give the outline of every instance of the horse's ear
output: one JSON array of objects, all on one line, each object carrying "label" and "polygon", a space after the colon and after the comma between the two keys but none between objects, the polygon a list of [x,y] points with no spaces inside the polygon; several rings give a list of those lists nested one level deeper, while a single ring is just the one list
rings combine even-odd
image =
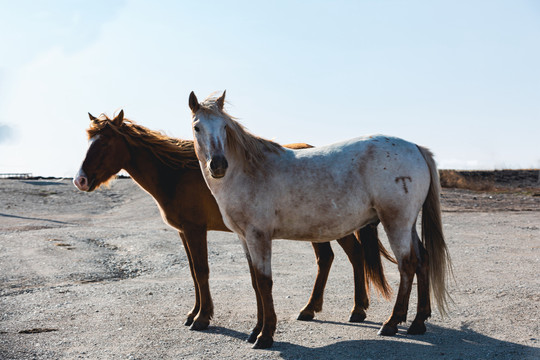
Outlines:
[{"label": "horse's ear", "polygon": [[88,112],[89,117],[92,122],[96,122],[98,119],[92,115],[92,114]]},{"label": "horse's ear", "polygon": [[121,125],[124,119],[124,113],[123,108],[119,113],[112,121],[114,125],[119,126]]},{"label": "horse's ear", "polygon": [[189,100],[189,106],[193,114],[195,114],[199,109],[200,105],[196,96],[194,92],[193,91],[190,93]]},{"label": "horse's ear", "polygon": [[220,110],[223,110],[225,100],[226,90],[224,90],[223,94],[216,100],[216,104],[217,104]]}]

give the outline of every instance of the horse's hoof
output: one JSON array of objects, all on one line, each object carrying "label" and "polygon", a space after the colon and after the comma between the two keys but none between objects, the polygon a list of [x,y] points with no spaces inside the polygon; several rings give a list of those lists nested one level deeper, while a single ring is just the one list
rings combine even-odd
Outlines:
[{"label": "horse's hoof", "polygon": [[273,338],[271,337],[259,337],[256,341],[253,347],[253,349],[265,349],[270,348],[273,344]]},{"label": "horse's hoof", "polygon": [[209,321],[194,320],[192,324],[191,323],[190,330],[192,330],[199,331],[207,329],[209,325]]},{"label": "horse's hoof", "polygon": [[397,327],[398,326],[393,327],[386,324],[384,324],[378,332],[377,334],[381,336],[392,336],[396,334],[398,330]]},{"label": "horse's hoof", "polygon": [[302,312],[301,312],[297,318],[297,320],[304,321],[309,321],[313,320],[314,316],[314,313]]},{"label": "horse's hoof", "polygon": [[250,335],[247,340],[250,343],[255,343],[257,340],[257,336],[259,335],[260,331],[258,331],[254,330]]},{"label": "horse's hoof", "polygon": [[194,317],[192,316],[188,316],[184,324],[185,326],[189,326],[193,323],[194,319]]},{"label": "horse's hoof", "polygon": [[414,335],[421,335],[425,333],[426,331],[426,327],[424,323],[422,322],[417,322],[413,321],[413,322],[407,331],[407,334]]},{"label": "horse's hoof", "polygon": [[349,319],[349,322],[358,323],[362,322],[365,320],[366,316],[365,312],[363,313],[351,313],[351,315]]}]

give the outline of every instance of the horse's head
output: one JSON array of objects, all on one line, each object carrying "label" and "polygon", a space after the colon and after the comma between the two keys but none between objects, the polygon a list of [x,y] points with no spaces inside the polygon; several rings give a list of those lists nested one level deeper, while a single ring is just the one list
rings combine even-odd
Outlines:
[{"label": "horse's head", "polygon": [[199,161],[204,164],[212,177],[217,179],[225,176],[228,166],[226,155],[227,129],[227,123],[226,118],[223,114],[223,109],[225,97],[225,91],[218,99],[205,100],[201,105],[192,91],[189,98],[189,103],[192,113],[192,124],[194,136],[195,150]]},{"label": "horse's head", "polygon": [[122,126],[124,118],[123,110],[112,120],[104,116],[97,118],[88,113],[91,121],[90,127],[87,131],[89,139],[89,146],[84,160],[76,176],[73,181],[75,186],[82,191],[93,191],[101,185],[109,180],[124,167],[129,158],[129,153],[126,142],[118,130]]}]

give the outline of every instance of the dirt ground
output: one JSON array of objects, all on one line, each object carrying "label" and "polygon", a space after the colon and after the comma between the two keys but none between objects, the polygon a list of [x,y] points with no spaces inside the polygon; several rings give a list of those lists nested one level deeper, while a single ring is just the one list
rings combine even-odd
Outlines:
[{"label": "dirt ground", "polygon": [[[245,258],[239,242],[233,234],[214,232],[209,233],[210,284],[215,306],[215,315],[208,330],[200,332],[190,331],[183,323],[194,302],[193,286],[185,253],[177,233],[163,223],[152,199],[129,179],[117,179],[111,187],[88,194],[77,191],[69,180],[3,180],[0,185],[0,359],[348,359],[407,359],[430,358],[455,359],[540,359],[540,189],[521,188],[484,192],[445,189],[442,195],[444,228],[455,271],[455,282],[450,283],[450,292],[454,300],[448,319],[435,312],[428,322],[426,335],[409,336],[404,333],[409,323],[403,325],[396,337],[378,337],[377,330],[390,314],[393,304],[373,294],[366,322],[357,324],[347,322],[353,299],[352,269],[338,245],[333,246],[336,255],[326,291],[323,311],[311,322],[297,321],[296,317],[309,297],[316,270],[315,258],[309,242],[275,241],[273,252],[274,299],[278,320],[274,346],[268,350],[255,350],[245,341],[256,321],[256,303]],[[394,290],[400,277],[394,264],[387,263],[386,272]],[[408,320],[414,317],[417,297],[413,288]]]}]

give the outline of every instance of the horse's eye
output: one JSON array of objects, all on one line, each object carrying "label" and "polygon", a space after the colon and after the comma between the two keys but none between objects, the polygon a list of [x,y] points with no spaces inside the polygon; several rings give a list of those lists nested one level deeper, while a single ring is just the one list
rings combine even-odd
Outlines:
[{"label": "horse's eye", "polygon": [[194,130],[195,132],[199,132],[200,131],[199,127],[195,126],[194,125]]}]

